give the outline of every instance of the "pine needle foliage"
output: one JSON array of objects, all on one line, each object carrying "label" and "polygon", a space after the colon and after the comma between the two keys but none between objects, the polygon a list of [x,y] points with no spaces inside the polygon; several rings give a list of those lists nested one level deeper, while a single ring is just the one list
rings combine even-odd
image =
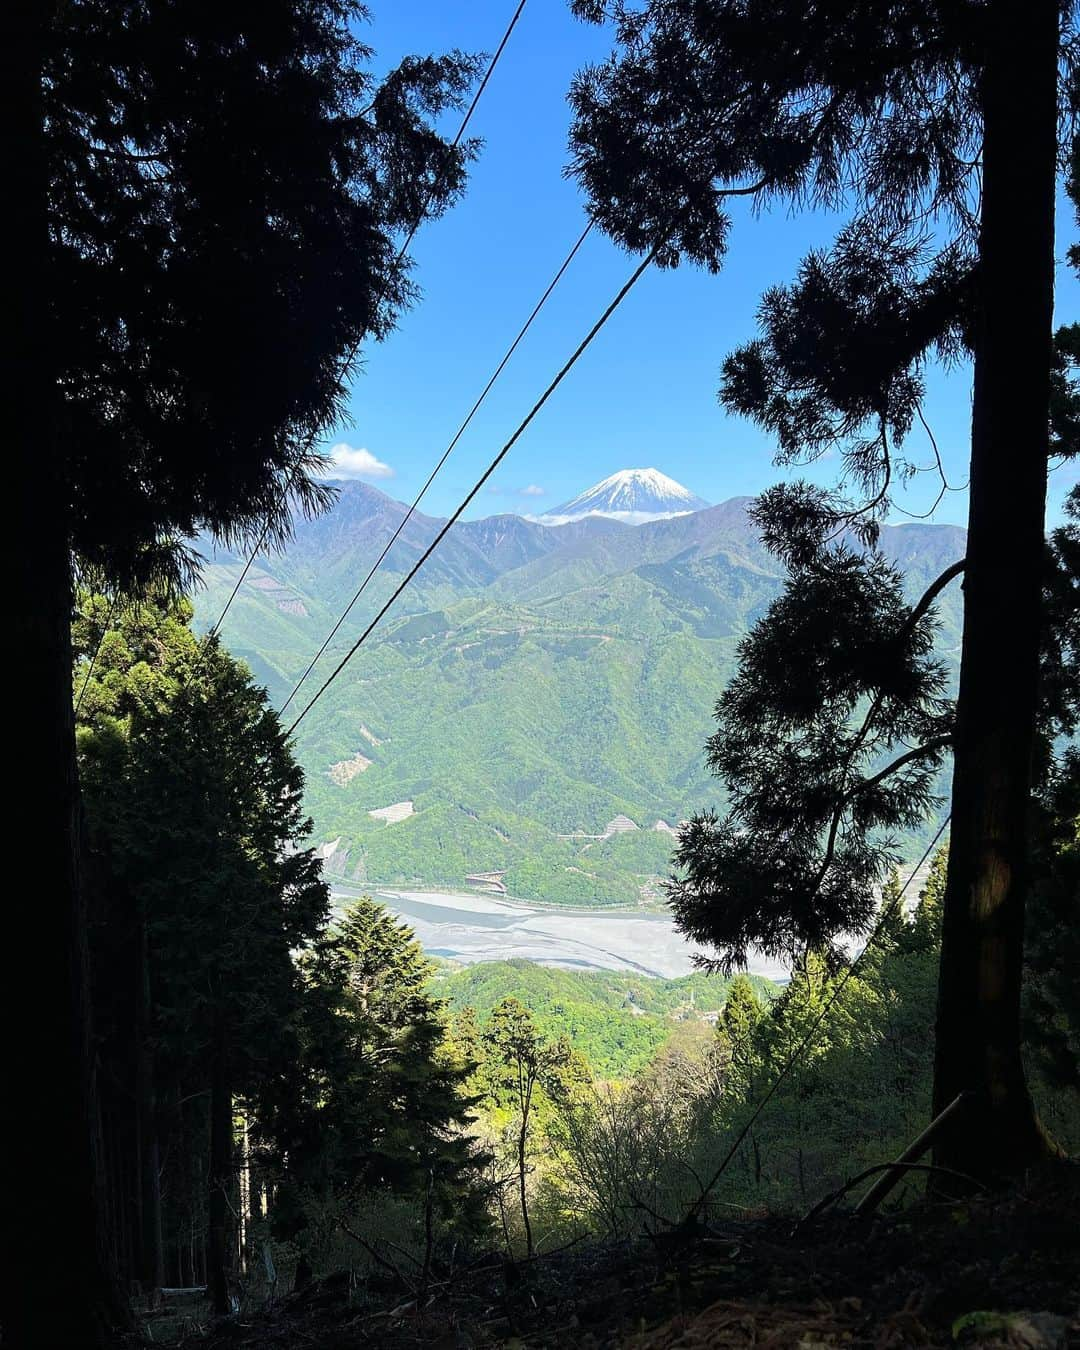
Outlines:
[{"label": "pine needle foliage", "polygon": [[216,7],[85,1],[56,7],[47,35],[44,75],[44,157],[49,182],[51,294],[41,297],[57,333],[55,380],[62,404],[65,478],[76,552],[120,580],[143,574],[147,548],[207,528],[235,542],[270,524],[271,539],[285,538],[293,505],[316,511],[328,498],[316,478],[318,437],[338,419],[362,342],[382,338],[417,293],[394,237],[425,213],[437,215],[460,195],[475,141],[451,148],[434,127],[440,114],[458,105],[478,72],[477,61],[461,53],[407,58],[381,80],[372,71],[373,52],[359,37],[369,11],[355,0],[267,0]]},{"label": "pine needle foliage", "polygon": [[837,933],[863,931],[873,916],[875,883],[896,863],[898,835],[919,825],[935,801],[934,782],[948,746],[951,717],[944,666],[932,654],[935,626],[932,614],[913,609],[904,598],[901,575],[879,556],[840,545],[796,563],[783,592],[739,647],[739,669],[716,706],[718,729],[707,744],[708,764],[728,787],[729,811],[722,820],[714,813],[697,814],[680,833],[669,895],[680,927],[690,936],[719,950],[714,964],[726,972],[746,964],[751,946],[773,955],[793,956],[808,948],[828,951]]}]

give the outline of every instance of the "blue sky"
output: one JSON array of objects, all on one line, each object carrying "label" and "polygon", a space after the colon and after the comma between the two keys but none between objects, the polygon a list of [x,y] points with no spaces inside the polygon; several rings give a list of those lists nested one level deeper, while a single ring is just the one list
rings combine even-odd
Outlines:
[{"label": "blue sky", "polygon": [[[574,20],[563,0],[529,0],[469,129],[485,141],[464,200],[442,219],[423,225],[411,250],[422,299],[384,343],[368,347],[351,391],[351,422],[330,440],[352,448],[351,469],[400,499],[411,501],[585,223],[580,193],[563,175],[569,117],[565,94],[574,71],[609,52],[608,35]],[[619,468],[655,466],[711,501],[757,492],[784,476],[773,466],[770,440],[751,423],[724,414],[716,399],[720,363],[727,352],[753,335],[755,310],[763,288],[790,279],[806,250],[829,243],[838,222],[822,214],[737,216],[725,269],[718,277],[689,267],[646,274],[526,433],[469,514],[476,516],[504,510],[541,513]],[[426,497],[421,510],[443,516],[455,507],[634,268],[634,260],[594,231]],[[364,34],[383,69],[412,52],[493,51],[512,14],[513,0],[372,0],[373,20]],[[969,432],[969,373],[931,374],[926,410],[953,484],[965,483]],[[1080,314],[1080,286],[1065,266],[1058,266],[1058,320]],[[938,490],[932,474],[917,476],[900,502],[912,512],[927,510]],[[966,494],[948,493],[932,519],[964,524]],[[1078,472],[1068,466],[1051,476],[1052,517]],[[906,452],[919,465],[933,462],[930,447],[913,434]],[[836,465],[825,462],[806,475],[831,482]],[[1063,218],[1062,254],[1071,234],[1071,213]]]}]

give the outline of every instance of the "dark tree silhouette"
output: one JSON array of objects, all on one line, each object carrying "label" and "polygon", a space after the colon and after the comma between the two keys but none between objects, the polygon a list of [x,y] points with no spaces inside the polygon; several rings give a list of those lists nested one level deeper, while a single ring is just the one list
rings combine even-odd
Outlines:
[{"label": "dark tree silhouette", "polygon": [[[783,593],[740,646],[739,669],[717,704],[718,732],[708,741],[708,764],[727,784],[730,811],[723,821],[711,813],[694,818],[681,832],[675,858],[680,873],[668,888],[678,924],[690,937],[722,948],[718,964],[726,971],[746,965],[751,945],[777,956],[830,947],[836,934],[864,930],[876,914],[875,883],[898,860],[891,832],[918,827],[925,818],[939,767],[951,740],[952,707],[944,697],[945,670],[932,656],[935,626],[927,604],[911,607],[904,602],[901,575],[881,558],[840,547],[818,549],[805,558],[806,530],[798,533],[799,557],[788,556],[791,575]],[[820,494],[773,492],[757,508],[766,533],[775,527],[779,502],[809,507]]]},{"label": "dark tree silhouette", "polygon": [[377,903],[364,896],[350,904],[300,964],[304,1000],[299,1023],[298,1080],[277,1104],[273,1143],[281,1176],[272,1217],[276,1235],[295,1243],[300,1255],[296,1276],[298,1286],[309,1280],[318,1250],[381,1193],[412,1203],[424,1214],[429,1240],[426,1265],[430,1267],[436,1228],[456,1234],[484,1231],[487,1221],[476,1180],[485,1161],[467,1134],[473,1101],[462,1086],[474,1065],[454,1065],[445,1052],[446,1033],[443,1006],[428,988],[433,968],[411,931]]},{"label": "dark tree silhouette", "polygon": [[[1046,1152],[1020,1059],[1020,996],[1038,676],[1050,396],[1059,29],[1072,10],[1047,0],[940,3],[795,5],[784,0],[655,0],[639,10],[615,0],[578,0],[584,17],[614,19],[621,48],[617,60],[580,74],[572,90],[574,168],[604,229],[631,249],[664,243],[661,265],[686,257],[718,270],[731,224],[725,206],[732,196],[845,209],[852,219],[828,254],[808,258],[793,286],[768,293],[762,309],[763,338],[728,360],[723,399],[776,433],[781,462],[817,457],[835,445],[863,499],[853,514],[828,501],[808,513],[791,496],[773,502],[771,534],[806,562],[834,527],[859,527],[867,543],[905,466],[902,442],[921,418],[922,372],[929,359],[969,352],[974,356],[973,432],[963,651],[953,741],[952,840],[943,927],[935,1096],[938,1109],[964,1089],[973,1093],[965,1119],[943,1142],[940,1161],[983,1176],[1013,1171]],[[794,854],[803,881],[802,910],[824,926],[853,915],[821,886],[848,863],[849,850],[834,848],[837,793],[847,797],[852,828],[904,823],[895,813],[857,810],[875,799],[829,771],[821,801],[798,818],[815,826]],[[760,863],[775,876],[791,855],[769,856],[775,833],[763,837]],[[686,842],[705,872],[712,835],[699,824],[700,839]],[[847,687],[876,701],[887,688],[878,680]],[[848,877],[870,877],[874,860],[854,858]],[[727,839],[719,854],[753,850],[753,840]],[[714,936],[727,951],[732,930],[716,915]]]},{"label": "dark tree silhouette", "polygon": [[232,1235],[230,1199],[234,1189],[234,1116],[237,1097],[251,1103],[290,1074],[302,993],[290,953],[313,944],[328,919],[329,893],[313,850],[303,847],[312,824],[303,815],[303,777],[264,690],[210,638],[186,651],[186,668],[172,669],[180,688],[135,718],[124,774],[110,792],[115,806],[113,853],[148,931],[152,994],[150,1035],[174,1082],[181,1078],[186,1092],[208,1090],[209,1121],[207,1274],[215,1313],[228,1314]]},{"label": "dark tree silhouette", "polygon": [[[86,995],[85,926],[77,881],[78,792],[73,749],[69,634],[73,553],[121,586],[149,562],[184,564],[175,540],[202,527],[236,538],[270,520],[272,536],[282,537],[293,503],[315,507],[323,493],[309,478],[314,438],[336,417],[361,341],[383,335],[413,293],[393,237],[425,208],[437,213],[461,191],[470,145],[451,151],[433,128],[433,117],[464,94],[476,69],[463,55],[408,60],[380,84],[366,71],[369,53],[353,32],[366,13],[355,0],[262,0],[223,5],[178,5],[159,0],[75,0],[64,4],[18,0],[9,16],[6,49],[13,116],[6,149],[12,225],[9,316],[18,344],[6,420],[12,447],[9,627],[14,645],[16,756],[26,775],[13,823],[15,837],[36,842],[41,903],[31,908],[34,938],[53,963],[34,1004],[33,1035],[20,1037],[11,1073],[21,1102],[6,1156],[15,1171],[6,1223],[4,1337],[13,1344],[94,1345],[123,1315],[100,1252],[92,1074]],[[57,1300],[49,1252],[59,1229],[70,1254]]]}]

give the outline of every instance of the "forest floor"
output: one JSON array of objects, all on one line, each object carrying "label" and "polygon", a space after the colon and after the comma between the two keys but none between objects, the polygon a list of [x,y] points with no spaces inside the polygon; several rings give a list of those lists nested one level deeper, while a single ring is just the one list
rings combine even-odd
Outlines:
[{"label": "forest floor", "polygon": [[634,1242],[584,1242],[544,1258],[511,1264],[494,1255],[425,1290],[358,1285],[346,1275],[331,1276],[259,1315],[227,1322],[183,1345],[208,1350],[266,1347],[270,1350],[359,1350],[363,1347],[440,1350],[563,1350],[725,1350],[729,1347],[865,1347],[877,1350],[911,1347],[978,1346],[1038,1350],[1080,1347],[1080,1167],[1065,1176],[994,1199],[922,1206],[864,1221],[839,1212],[795,1229],[791,1219],[761,1217]]}]

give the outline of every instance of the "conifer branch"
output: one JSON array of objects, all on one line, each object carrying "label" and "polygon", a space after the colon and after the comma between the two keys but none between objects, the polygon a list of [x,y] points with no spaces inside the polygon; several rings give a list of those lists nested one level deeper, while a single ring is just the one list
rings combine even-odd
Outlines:
[{"label": "conifer branch", "polygon": [[863,781],[847,794],[846,801],[849,802],[860,793],[874,787],[910,762],[927,755],[935,753],[952,745],[953,739],[952,733],[938,736],[923,744],[907,751],[869,779]]}]

